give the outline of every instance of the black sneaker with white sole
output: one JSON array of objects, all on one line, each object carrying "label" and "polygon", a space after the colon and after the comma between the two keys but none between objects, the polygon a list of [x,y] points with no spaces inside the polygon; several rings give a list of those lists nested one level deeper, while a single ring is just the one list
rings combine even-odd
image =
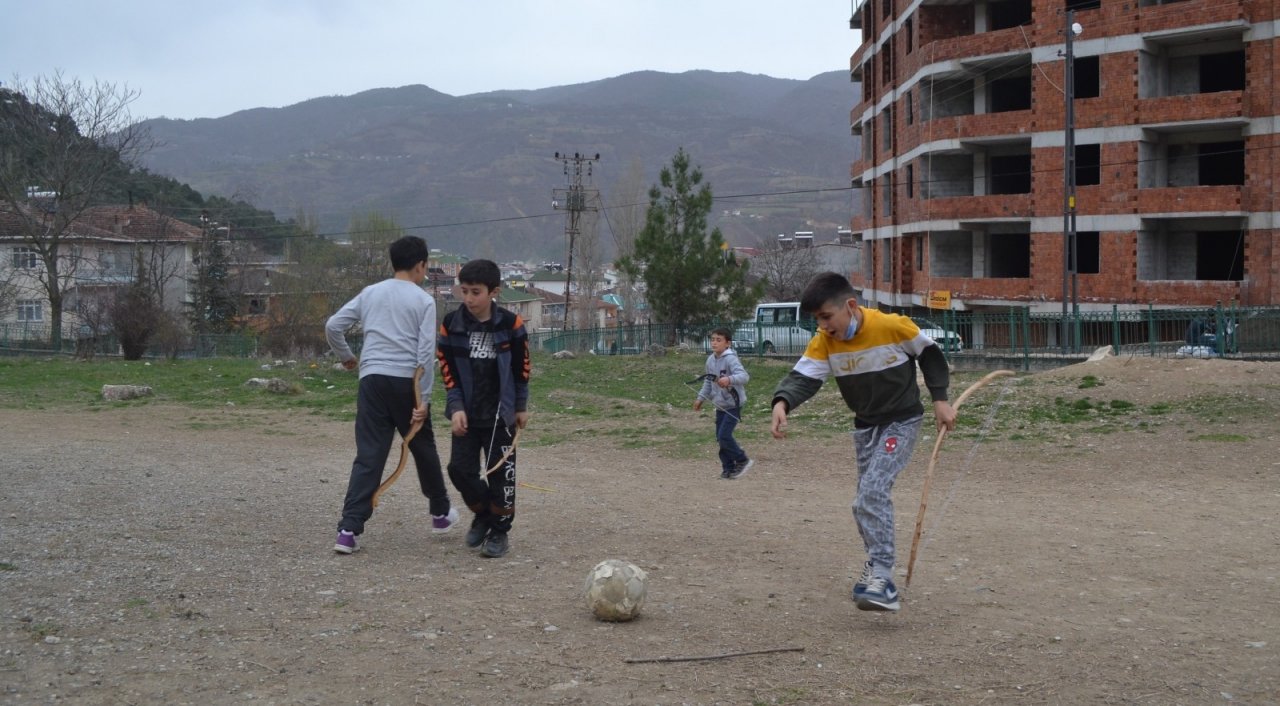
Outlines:
[{"label": "black sneaker with white sole", "polygon": [[754,465],[754,461],[749,458],[737,464],[732,472],[729,473],[727,477],[730,479],[737,479],[744,475]]}]

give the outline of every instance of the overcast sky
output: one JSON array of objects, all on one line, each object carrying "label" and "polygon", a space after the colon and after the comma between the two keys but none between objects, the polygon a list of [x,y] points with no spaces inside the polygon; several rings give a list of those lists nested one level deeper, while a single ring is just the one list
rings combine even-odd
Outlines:
[{"label": "overcast sky", "polygon": [[254,107],[278,107],[325,95],[347,95],[373,88],[420,84],[456,96],[502,89],[528,89],[598,80],[638,70],[677,72],[696,69],[755,73],[804,80],[822,72],[847,69],[858,35],[848,27],[851,0],[209,0],[197,3],[183,0],[52,0],[21,2],[5,0],[0,16],[0,81],[27,80],[59,70],[69,77],[117,83],[142,92],[132,108],[135,117],[211,118]]}]

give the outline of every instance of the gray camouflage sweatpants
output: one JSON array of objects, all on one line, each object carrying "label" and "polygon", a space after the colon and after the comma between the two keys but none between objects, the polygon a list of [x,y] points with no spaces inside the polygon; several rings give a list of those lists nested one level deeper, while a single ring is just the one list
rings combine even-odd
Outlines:
[{"label": "gray camouflage sweatpants", "polygon": [[895,544],[892,488],[898,474],[909,462],[916,442],[923,417],[918,416],[908,420],[854,430],[853,434],[858,470],[858,483],[852,510],[875,575],[891,579],[895,563]]}]

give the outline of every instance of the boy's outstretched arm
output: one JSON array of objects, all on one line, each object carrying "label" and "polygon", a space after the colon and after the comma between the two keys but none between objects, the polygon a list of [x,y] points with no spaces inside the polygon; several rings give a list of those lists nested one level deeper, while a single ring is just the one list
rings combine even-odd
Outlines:
[{"label": "boy's outstretched arm", "polygon": [[774,402],[772,410],[770,431],[772,436],[777,439],[784,439],[786,436],[787,416],[788,410],[785,400],[778,400]]},{"label": "boy's outstretched arm", "polygon": [[786,437],[787,416],[791,410],[810,398],[822,387],[823,380],[807,376],[793,369],[780,381],[773,395],[770,432],[774,438],[781,439]]}]

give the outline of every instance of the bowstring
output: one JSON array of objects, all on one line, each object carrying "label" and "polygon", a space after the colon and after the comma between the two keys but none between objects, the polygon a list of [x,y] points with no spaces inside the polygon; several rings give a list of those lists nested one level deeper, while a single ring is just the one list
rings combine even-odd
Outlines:
[{"label": "bowstring", "polygon": [[[710,381],[714,382],[718,377],[707,372],[683,383],[693,389],[691,384],[696,383]],[[714,399],[709,397],[707,401],[711,403],[716,409],[735,419],[739,423],[741,423],[741,418],[716,403]],[[697,388],[696,392],[701,394],[701,388]],[[730,389],[736,397],[736,390]]]}]

